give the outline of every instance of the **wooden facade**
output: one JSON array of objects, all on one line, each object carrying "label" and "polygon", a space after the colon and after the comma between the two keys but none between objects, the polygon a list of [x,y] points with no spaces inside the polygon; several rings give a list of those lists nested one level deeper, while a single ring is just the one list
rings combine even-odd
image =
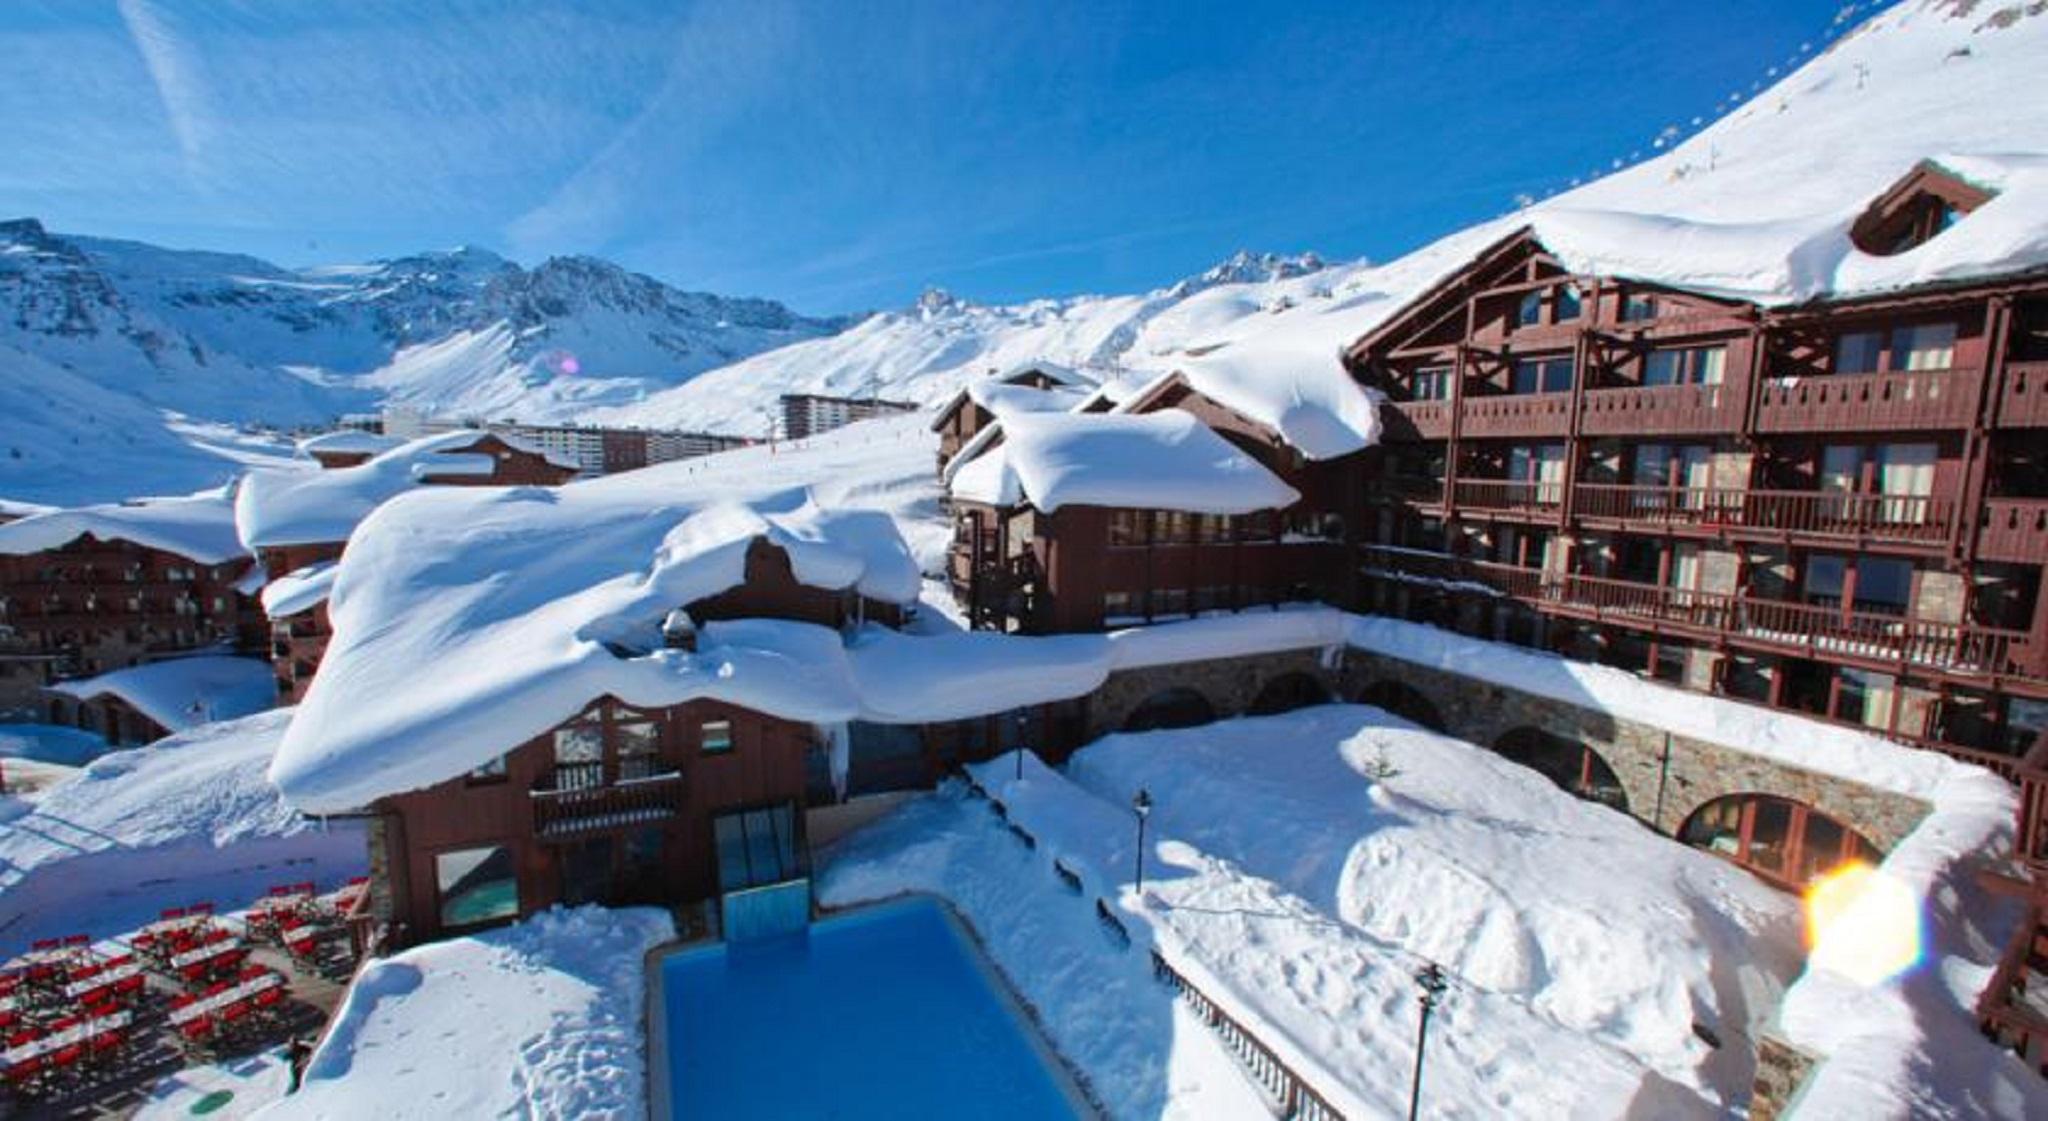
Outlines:
[{"label": "wooden facade", "polygon": [[217,646],[252,654],[263,649],[263,615],[255,600],[236,589],[252,563],[245,558],[210,564],[124,540],[101,540],[88,534],[57,548],[31,554],[0,556],[0,716],[12,714],[17,719],[46,719],[42,688],[61,679],[91,676],[157,659],[163,655]]},{"label": "wooden facade", "polygon": [[1228,517],[1159,510],[1067,506],[1047,514],[1028,505],[1003,509],[960,499],[951,500],[954,537],[947,562],[950,585],[976,628],[1059,634],[1185,617],[1199,613],[1309,600],[1346,601],[1353,585],[1342,561],[1347,511],[1359,481],[1348,462],[1308,462],[1270,428],[1194,390],[1183,377],[1162,378],[1122,408],[1139,413],[1171,408],[1191,413],[1303,495],[1289,508]]},{"label": "wooden facade", "polygon": [[[815,727],[713,700],[643,710],[600,696],[575,717],[519,745],[475,772],[426,789],[384,798],[370,808],[379,917],[401,944],[531,913],[557,903],[680,903],[743,886],[730,864],[733,843],[719,831],[748,830],[747,853],[782,852],[790,864],[770,871],[800,871],[806,858],[801,826],[809,792],[828,771]],[[748,549],[743,584],[681,607],[695,624],[742,618],[780,618],[837,628],[863,621],[900,623],[902,608],[858,595],[800,584],[783,549],[757,538]],[[773,832],[766,849],[757,834],[764,823]]]},{"label": "wooden facade", "polygon": [[1607,278],[1570,275],[1526,232],[1496,245],[1345,353],[1360,382],[1385,392],[1387,429],[1362,517],[1363,607],[1555,649],[1734,697],[1854,724],[2010,771],[2048,716],[2048,604],[2041,596],[2041,566],[2048,561],[2048,472],[2038,451],[2048,418],[2036,405],[2048,373],[2048,279],[2027,278],[1774,311]]}]

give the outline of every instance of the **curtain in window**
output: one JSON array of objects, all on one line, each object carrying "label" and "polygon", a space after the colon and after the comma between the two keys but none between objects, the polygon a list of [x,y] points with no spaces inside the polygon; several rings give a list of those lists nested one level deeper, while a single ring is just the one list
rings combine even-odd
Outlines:
[{"label": "curtain in window", "polygon": [[1954,363],[1954,345],[1957,327],[1952,322],[1899,327],[1894,331],[1892,345],[1892,369],[1913,371],[1950,369]]},{"label": "curtain in window", "polygon": [[1886,497],[1880,508],[1883,522],[1893,524],[1920,524],[1927,520],[1929,498],[1932,494],[1937,451],[1934,443],[1918,444],[1886,444],[1877,449],[1877,490]]}]

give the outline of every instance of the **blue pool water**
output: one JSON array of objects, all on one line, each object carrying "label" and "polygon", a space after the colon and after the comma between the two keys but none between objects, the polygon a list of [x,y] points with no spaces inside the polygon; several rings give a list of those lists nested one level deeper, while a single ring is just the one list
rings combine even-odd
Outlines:
[{"label": "blue pool water", "polygon": [[1026,1119],[1077,1118],[1087,1113],[1031,1026],[1016,1010],[958,921],[932,898],[910,898],[823,920],[804,933],[755,942],[679,951],[662,959],[660,1004],[668,1073],[666,1115],[678,1119],[759,1118]]}]

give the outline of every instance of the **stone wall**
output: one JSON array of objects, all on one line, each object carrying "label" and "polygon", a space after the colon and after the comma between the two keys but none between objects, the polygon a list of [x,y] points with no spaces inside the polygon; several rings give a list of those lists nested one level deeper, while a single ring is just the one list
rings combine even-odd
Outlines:
[{"label": "stone wall", "polygon": [[1625,792],[1628,812],[1661,832],[1675,835],[1696,809],[1723,795],[1761,792],[1801,801],[1857,830],[1880,849],[1889,850],[1927,815],[1928,807],[1916,799],[1799,768],[1723,745],[1671,734],[1650,725],[1621,719],[1605,712],[1354,649],[1347,654],[1341,694],[1349,700],[1379,682],[1393,679],[1420,692],[1437,707],[1451,736],[1489,747],[1517,728],[1530,727],[1587,745],[1613,769]]},{"label": "stone wall", "polygon": [[1784,1114],[1815,1064],[1812,1056],[1768,1034],[1764,1034],[1759,1040],[1756,1071],[1753,1083],[1749,1114],[1750,1121],[1774,1121]]},{"label": "stone wall", "polygon": [[1119,731],[1133,711],[1149,697],[1172,688],[1192,689],[1204,696],[1220,718],[1245,714],[1260,691],[1272,680],[1298,671],[1316,678],[1337,700],[1346,697],[1338,687],[1337,675],[1323,667],[1320,650],[1299,650],[1269,654],[1217,659],[1115,671],[1089,699],[1086,740]]}]

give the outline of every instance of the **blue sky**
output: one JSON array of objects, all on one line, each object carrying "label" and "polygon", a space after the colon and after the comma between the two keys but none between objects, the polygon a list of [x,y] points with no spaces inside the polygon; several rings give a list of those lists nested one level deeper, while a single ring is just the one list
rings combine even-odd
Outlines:
[{"label": "blue sky", "polygon": [[1528,3],[912,3],[432,2],[428,0],[107,0],[11,0],[0,8],[0,55],[11,62],[0,114],[12,157],[0,165],[0,216],[35,215],[60,230],[254,253],[286,264],[330,263],[460,244],[484,245],[526,262],[561,253],[596,253],[688,288],[771,296],[813,313],[901,305],[932,284],[984,301],[1151,288],[1203,268],[1238,248],[1386,258],[1641,150],[1667,125],[1687,126],[1809,44],[1818,49],[1840,0]]}]

